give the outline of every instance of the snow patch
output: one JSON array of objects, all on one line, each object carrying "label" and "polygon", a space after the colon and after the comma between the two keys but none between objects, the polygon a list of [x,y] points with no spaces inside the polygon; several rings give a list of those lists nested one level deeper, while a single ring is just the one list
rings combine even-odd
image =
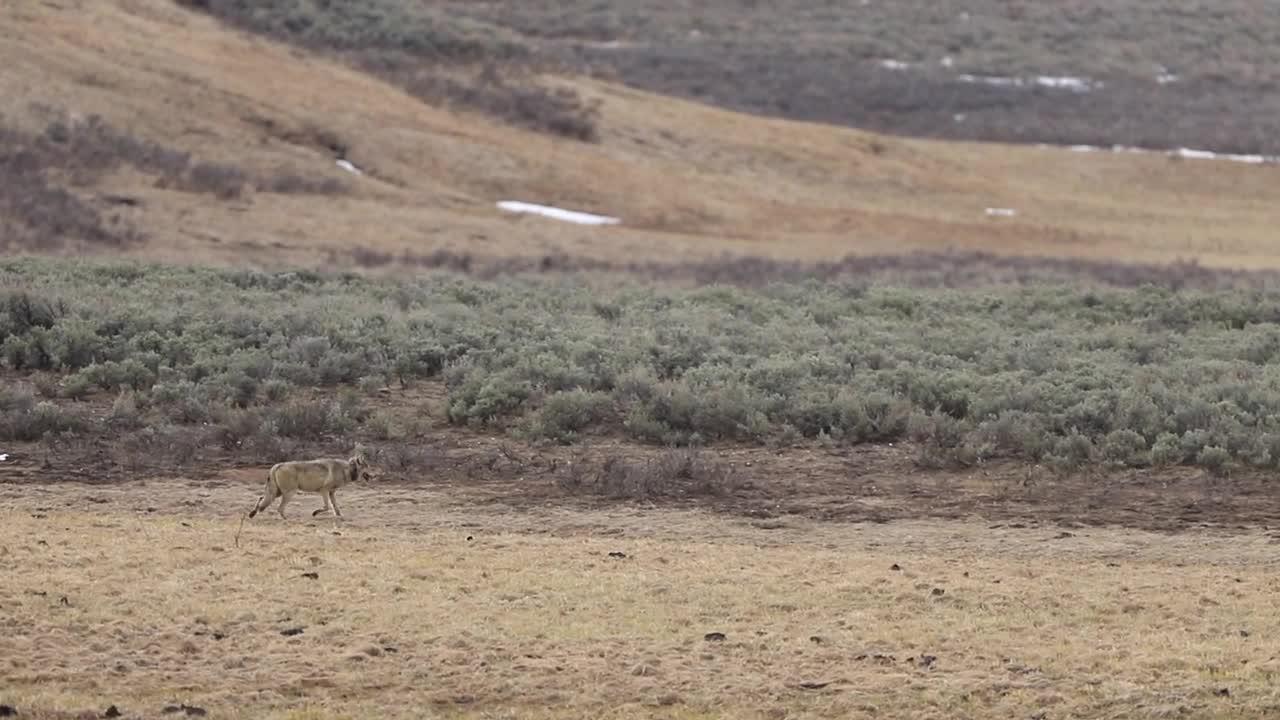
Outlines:
[{"label": "snow patch", "polygon": [[613,217],[599,215],[518,201],[502,201],[497,203],[498,207],[508,212],[536,214],[551,218],[573,223],[587,225],[605,225],[620,224],[620,219]]},{"label": "snow patch", "polygon": [[[1228,161],[1249,164],[1273,164],[1280,163],[1280,156],[1253,154],[1239,154],[1223,153],[1185,148],[1180,148],[1165,152],[1169,156],[1187,159]],[[1066,148],[1070,151],[1084,153],[1106,152],[1132,154],[1150,154],[1162,151],[1119,145],[1114,145],[1109,148],[1087,145],[1073,145]],[[1055,147],[1045,145],[1039,147]]]},{"label": "snow patch", "polygon": [[962,83],[990,85],[1000,87],[1024,87],[1032,85],[1056,89],[1063,89],[1075,92],[1088,92],[1096,88],[1102,87],[1103,83],[1085,78],[1069,76],[1037,76],[1029,78],[987,75],[966,74],[959,75],[957,79]]},{"label": "snow patch", "polygon": [[1280,157],[1249,154],[1238,154],[1222,153],[1184,148],[1179,148],[1170,154],[1180,157],[1191,159],[1205,159],[1210,160],[1217,159],[1250,164],[1259,164],[1280,162]]},{"label": "snow patch", "polygon": [[1068,89],[1079,92],[1086,92],[1102,85],[1102,83],[1093,81],[1085,78],[1065,76],[1066,77],[1039,76],[1034,79],[1036,84],[1047,87]]},{"label": "snow patch", "polygon": [[963,83],[976,84],[983,84],[995,86],[1020,86],[1024,82],[1019,78],[999,76],[984,76],[969,74],[965,73],[958,76],[958,80]]},{"label": "snow patch", "polygon": [[348,172],[358,175],[363,175],[363,171],[361,170],[348,160],[344,159],[338,159],[335,164],[340,168]]}]

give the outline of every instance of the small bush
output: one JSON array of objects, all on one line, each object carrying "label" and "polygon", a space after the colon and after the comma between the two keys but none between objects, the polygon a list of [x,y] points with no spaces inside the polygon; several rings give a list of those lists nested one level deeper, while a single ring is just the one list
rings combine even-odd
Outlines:
[{"label": "small bush", "polygon": [[737,486],[738,481],[733,468],[710,457],[696,448],[667,449],[656,457],[643,460],[631,460],[617,456],[608,457],[595,471],[588,469],[582,461],[571,465],[558,477],[559,486],[569,492],[599,494],[617,498],[635,499],[716,496],[727,494]]},{"label": "small bush", "polygon": [[1151,454],[1142,435],[1132,430],[1126,429],[1112,431],[1106,436],[1101,447],[1101,454],[1104,460],[1112,464],[1127,467],[1143,467],[1151,463]]},{"label": "small bush", "polygon": [[62,395],[62,389],[57,377],[50,373],[44,372],[38,372],[32,376],[31,380],[41,397],[48,399],[56,399]]},{"label": "small bush", "polygon": [[352,420],[339,403],[322,401],[301,401],[287,404],[275,410],[270,416],[278,433],[284,437],[315,440],[348,431],[353,424]]},{"label": "small bush", "polygon": [[159,407],[163,409],[170,420],[182,424],[193,424],[204,423],[212,418],[208,403],[194,383],[185,380],[177,382],[157,384],[152,391],[152,401]]},{"label": "small bush", "polygon": [[63,381],[61,391],[63,396],[69,399],[76,400],[81,400],[91,395],[96,386],[92,378],[82,371],[68,377]]},{"label": "small bush", "polygon": [[1231,455],[1227,449],[1216,446],[1207,446],[1202,449],[1196,457],[1196,464],[1208,470],[1214,477],[1225,477],[1230,473]]},{"label": "small bush", "polygon": [[379,375],[369,375],[361,378],[358,383],[360,390],[364,393],[372,395],[378,393],[388,386],[386,377]]},{"label": "small bush", "polygon": [[447,414],[450,422],[456,424],[487,425],[496,422],[499,418],[513,413],[532,396],[532,386],[526,381],[516,380],[512,375],[503,373],[492,375],[477,373],[465,381],[461,386],[450,392]]},{"label": "small bush", "polygon": [[123,393],[114,400],[107,421],[114,426],[126,429],[135,429],[144,425],[136,394],[132,393]]},{"label": "small bush", "polygon": [[1072,472],[1086,465],[1092,460],[1094,453],[1094,446],[1088,437],[1077,432],[1072,433],[1057,440],[1055,444],[1051,455],[1047,457],[1048,464],[1059,472]]},{"label": "small bush", "polygon": [[10,331],[16,335],[24,334],[35,328],[51,329],[68,312],[64,302],[52,302],[32,295],[26,292],[11,292],[6,295],[5,305]]},{"label": "small bush", "polygon": [[427,474],[436,471],[447,464],[447,458],[437,450],[428,446],[405,443],[393,443],[373,450],[371,460],[379,467],[395,473],[405,473],[410,472]]},{"label": "small bush", "polygon": [[219,163],[201,162],[192,166],[179,186],[192,192],[209,193],[222,200],[232,200],[241,196],[248,181],[248,174],[237,168]]},{"label": "small bush", "polygon": [[1163,467],[1181,464],[1185,460],[1185,456],[1180,439],[1177,435],[1170,433],[1162,433],[1157,438],[1151,450],[1152,463],[1159,467]]},{"label": "small bush", "polygon": [[89,426],[88,421],[82,417],[64,412],[51,402],[42,401],[33,405],[23,396],[10,396],[6,398],[0,398],[0,440],[27,442],[33,442],[52,435],[84,432]]},{"label": "small bush", "polygon": [[273,402],[279,402],[285,399],[290,393],[292,388],[289,382],[285,380],[277,378],[272,378],[263,383],[262,390],[267,399]]},{"label": "small bush", "polygon": [[548,439],[568,445],[584,430],[594,426],[602,426],[611,420],[613,405],[611,398],[606,394],[579,390],[557,393],[549,397],[538,410],[533,413],[525,425],[524,432],[528,437]]}]

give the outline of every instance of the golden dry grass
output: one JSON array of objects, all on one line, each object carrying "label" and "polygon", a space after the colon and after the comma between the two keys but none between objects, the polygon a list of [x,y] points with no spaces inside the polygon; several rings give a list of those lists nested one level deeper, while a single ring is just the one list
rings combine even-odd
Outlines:
[{"label": "golden dry grass", "polygon": [[[37,127],[41,117],[28,103],[99,115],[143,137],[190,150],[198,157],[265,171],[289,164],[306,174],[343,176],[329,156],[269,134],[258,121],[266,118],[289,131],[316,127],[335,132],[351,145],[350,159],[369,171],[354,195],[337,199],[260,194],[233,205],[154,187],[146,179],[124,174],[109,180],[112,192],[133,194],[145,202],[131,217],[153,237],[139,252],[150,258],[242,264],[321,263],[328,253],[362,247],[388,252],[451,249],[488,257],[556,252],[617,260],[694,260],[727,252],[812,260],[859,254],[947,248],[1153,262],[1195,258],[1214,266],[1279,267],[1273,231],[1280,222],[1280,167],[966,143],[916,141],[818,125],[759,118],[582,79],[562,79],[603,102],[602,143],[593,145],[553,139],[427,105],[380,81],[319,57],[227,29],[165,0],[65,0],[57,3],[13,2],[0,9],[0,93],[27,101],[6,110],[11,120]],[[596,229],[503,216],[493,203],[509,197],[619,215],[627,227]],[[985,207],[1016,207],[1016,218],[987,218]]]},{"label": "golden dry grass", "polygon": [[[590,510],[551,506],[520,511],[428,486],[344,489],[346,522],[304,517],[319,500],[302,500],[287,523],[271,517],[247,524],[238,549],[233,543],[239,510],[251,503],[257,485],[162,481],[112,486],[0,485],[0,597],[5,631],[0,638],[0,699],[32,719],[116,705],[128,716],[154,716],[170,702],[201,706],[213,717],[754,718],[1264,717],[1280,708],[1275,682],[1280,646],[1273,544],[1259,532],[1156,535],[1119,529],[991,528],[978,521],[911,521],[864,525],[786,520],[763,529],[744,520],[693,511],[635,507]],[[304,634],[284,638],[281,629],[303,626]],[[707,632],[724,632],[724,642],[704,641]]]}]

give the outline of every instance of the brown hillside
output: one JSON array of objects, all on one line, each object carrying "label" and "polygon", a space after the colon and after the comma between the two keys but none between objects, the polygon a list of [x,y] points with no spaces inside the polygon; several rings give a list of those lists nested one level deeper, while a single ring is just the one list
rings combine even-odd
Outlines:
[{"label": "brown hillside", "polygon": [[[1280,255],[1267,243],[1280,223],[1280,167],[1146,155],[1075,153],[1060,149],[899,139],[833,127],[754,117],[584,79],[562,79],[602,104],[599,143],[556,139],[424,103],[333,58],[320,57],[239,32],[164,0],[8,4],[0,13],[0,91],[9,99],[6,123],[39,133],[60,111],[79,118],[97,114],[118,130],[262,177],[287,172],[348,182],[351,191],[334,196],[251,191],[232,201],[162,186],[150,174],[125,167],[75,192],[132,223],[147,237],[127,252],[158,259],[246,264],[314,264],[361,249],[397,254],[449,249],[490,257],[558,252],[600,259],[693,259],[729,253],[812,260],[909,250],[978,249],[1007,253],[1161,262],[1193,258],[1214,266],[1280,267]],[[624,227],[582,228],[545,219],[511,217],[493,206],[501,199],[525,200],[620,216]],[[355,177],[334,166],[334,139],[368,175]],[[987,207],[1016,208],[1016,217],[987,217]],[[104,194],[130,197],[127,205],[101,199]]]}]

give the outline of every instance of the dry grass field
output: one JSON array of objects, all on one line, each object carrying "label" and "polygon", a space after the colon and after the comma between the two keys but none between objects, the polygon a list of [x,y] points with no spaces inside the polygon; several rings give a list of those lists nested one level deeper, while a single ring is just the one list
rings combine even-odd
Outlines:
[{"label": "dry grass field", "polygon": [[111,484],[1,485],[0,561],[5,630],[0,646],[1,699],[27,718],[96,717],[114,704],[125,717],[161,717],[166,707],[196,707],[217,718],[723,718],[1266,717],[1280,706],[1274,678],[1280,668],[1273,540],[1263,533],[1197,529],[1166,535],[1118,527],[1065,529],[1051,523],[990,524],[979,517],[869,524],[787,519],[769,522],[699,509],[628,505],[595,508],[563,502],[511,505],[482,486],[461,487],[431,482],[345,490],[341,494],[346,520],[307,517],[318,498],[295,502],[288,522],[271,515],[246,523],[236,545],[239,513],[258,493],[257,473],[240,472],[211,483],[174,478]]},{"label": "dry grass field", "polygon": [[[310,179],[344,182],[349,191],[322,197],[255,190],[225,202],[158,183],[155,177],[127,166],[72,192],[105,214],[133,224],[146,238],[126,252],[153,259],[256,265],[351,263],[354,251],[420,255],[444,249],[480,257],[565,255],[620,261],[691,261],[728,254],[811,260],[918,250],[982,250],[1005,254],[1166,263],[1182,257],[1215,266],[1277,267],[1271,242],[1280,217],[1280,168],[1147,155],[1078,153],[1027,146],[911,140],[834,127],[750,116],[577,77],[555,79],[600,104],[599,143],[559,139],[425,102],[336,60],[228,29],[215,20],[163,0],[19,3],[0,8],[0,93],[23,100],[6,108],[4,122],[37,133],[59,117],[99,115],[119,131],[253,174],[291,172]],[[513,198],[621,216],[622,227],[589,228],[505,215],[493,204]],[[335,167],[335,141],[365,174],[354,177]],[[990,207],[1017,209],[1016,217],[987,216]]]}]

